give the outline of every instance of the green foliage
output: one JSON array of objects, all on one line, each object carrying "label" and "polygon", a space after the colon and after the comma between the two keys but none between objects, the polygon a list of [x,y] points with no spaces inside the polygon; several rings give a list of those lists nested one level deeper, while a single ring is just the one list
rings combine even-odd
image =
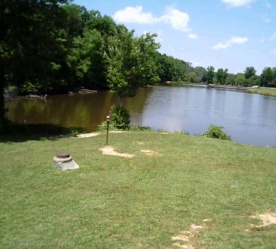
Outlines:
[{"label": "green foliage", "polygon": [[33,94],[38,94],[40,89],[40,84],[36,83],[37,84],[32,83],[29,81],[26,82],[22,85],[19,87],[18,91],[20,95]]},{"label": "green foliage", "polygon": [[226,83],[225,81],[226,85],[229,85],[234,86],[236,84],[235,79],[236,79],[235,75],[231,74],[228,74],[228,77],[226,79]]},{"label": "green foliage", "polygon": [[[104,121],[98,126],[98,130],[101,131],[106,131],[107,129],[107,123],[108,122]],[[120,129],[115,126],[110,121],[109,126],[109,130],[115,131],[118,130],[122,130]]]},{"label": "green foliage", "polygon": [[[172,81],[183,81],[188,82],[189,78],[188,74],[193,72],[192,68],[189,63],[179,59],[177,59],[171,56],[167,56],[166,54],[161,54],[159,52],[155,53],[155,62],[157,66],[157,71],[158,75],[160,78],[161,82]],[[195,71],[196,75],[198,74]]]},{"label": "green foliage", "polygon": [[263,71],[261,75],[261,86],[270,87],[276,87],[276,68],[266,67]]},{"label": "green foliage", "polygon": [[209,66],[208,68],[207,66],[206,79],[207,77],[207,82],[208,84],[212,84],[215,76],[215,74],[214,70],[215,70],[213,66]]},{"label": "green foliage", "polygon": [[15,86],[9,86],[5,89],[5,93],[9,95],[10,96],[14,97],[18,95],[18,88]]},{"label": "green foliage", "polygon": [[[125,108],[118,106],[112,106],[110,109],[110,115],[109,130],[123,130],[130,129],[131,115],[130,117],[129,111]],[[99,130],[102,131],[107,130],[107,121],[103,121],[98,127]],[[135,127],[132,128],[135,130]]]},{"label": "green foliage", "polygon": [[252,77],[256,74],[256,71],[254,67],[246,67],[245,71],[244,72],[245,78],[248,79]]},{"label": "green foliage", "polygon": [[191,83],[197,83],[198,81],[197,80],[196,73],[194,72],[190,72],[188,75],[188,81]]},{"label": "green foliage", "polygon": [[131,131],[152,131],[154,130],[150,127],[145,126],[131,125],[129,129]]},{"label": "green foliage", "polygon": [[206,80],[206,69],[202,67],[196,67],[195,69],[194,67],[194,71],[196,75],[196,79],[195,83],[199,83],[207,81]]},{"label": "green foliage", "polygon": [[128,110],[125,108],[118,106],[112,106],[110,110],[110,124],[116,127],[117,128],[124,129],[128,129],[131,121],[131,117]]},{"label": "green foliage", "polygon": [[95,30],[87,30],[82,34],[84,35],[73,38],[72,43],[72,47],[69,51],[67,59],[67,62],[70,69],[74,74],[76,81],[78,84],[87,88],[98,88],[100,84],[104,84],[105,80],[104,71],[105,73],[105,68],[103,56],[104,50],[104,42],[102,37],[99,31]]},{"label": "green foliage", "polygon": [[148,84],[153,83],[157,80],[155,73],[155,63],[153,59],[153,55],[160,46],[154,41],[156,35],[147,34],[137,38],[134,35],[134,31],[129,31],[123,26],[118,29],[117,35],[109,37],[108,44],[109,44],[107,53],[105,53],[108,65],[107,68],[107,79],[109,83],[109,87],[121,98],[135,96],[139,88]]},{"label": "green foliage", "polygon": [[226,80],[228,76],[228,69],[225,69],[225,70],[221,68],[219,69],[218,69],[216,74],[215,75],[216,79],[218,84],[224,85],[226,84]]},{"label": "green foliage", "polygon": [[226,134],[223,129],[223,127],[214,125],[210,125],[207,132],[202,135],[205,137],[218,139],[227,140],[231,140],[231,137]]},{"label": "green foliage", "polygon": [[245,86],[246,84],[246,80],[244,74],[240,73],[239,72],[236,76],[235,83],[235,85],[240,86]]}]

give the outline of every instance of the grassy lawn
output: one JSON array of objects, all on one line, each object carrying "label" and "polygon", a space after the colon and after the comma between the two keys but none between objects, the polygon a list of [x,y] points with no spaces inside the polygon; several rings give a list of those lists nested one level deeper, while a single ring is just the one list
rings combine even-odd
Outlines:
[{"label": "grassy lawn", "polygon": [[[229,249],[240,248],[276,248],[276,225],[257,227],[262,222],[257,218],[251,218],[262,214],[276,212],[276,148],[254,147],[231,142],[181,134],[165,134],[153,132],[131,132],[119,134],[110,134],[109,143],[118,152],[133,154],[133,158],[104,155],[99,149],[105,146],[105,133],[95,137],[78,139],[70,138],[17,141],[0,142],[1,173],[0,178],[0,208],[1,212],[0,239],[0,248],[27,248],[67,248],[180,248],[185,245],[195,248]],[[53,168],[53,158],[57,152],[68,151],[81,168],[73,171],[58,171]]]},{"label": "grassy lawn", "polygon": [[251,93],[264,94],[262,95],[272,96],[276,97],[276,88],[255,88],[253,89],[249,89],[248,92]]}]

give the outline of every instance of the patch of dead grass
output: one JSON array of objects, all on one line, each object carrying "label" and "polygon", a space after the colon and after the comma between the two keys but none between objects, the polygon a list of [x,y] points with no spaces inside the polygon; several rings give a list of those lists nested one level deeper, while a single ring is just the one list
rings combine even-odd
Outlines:
[{"label": "patch of dead grass", "polygon": [[98,149],[102,151],[102,154],[106,155],[117,156],[127,158],[131,158],[135,156],[133,154],[129,154],[125,153],[116,152],[113,147],[109,146],[106,146],[104,147],[100,149]]},{"label": "patch of dead grass", "polygon": [[201,230],[206,228],[206,223],[210,221],[210,219],[205,219],[204,221],[204,225],[200,226],[193,224],[190,225],[189,230],[183,231],[176,235],[171,237],[171,240],[174,241],[173,246],[180,248],[187,249],[194,249],[194,248],[193,244],[192,246],[190,240]]},{"label": "patch of dead grass", "polygon": [[253,227],[257,228],[269,226],[275,224],[276,224],[276,213],[265,213],[267,214],[263,214],[255,216],[251,216],[251,218],[258,219],[260,219],[262,223],[261,225],[255,226]]},{"label": "patch of dead grass", "polygon": [[148,156],[160,155],[156,152],[151,150],[150,150],[141,150],[141,152]]},{"label": "patch of dead grass", "polygon": [[87,138],[97,136],[100,134],[98,133],[93,132],[93,133],[78,134],[76,137],[79,138]]}]

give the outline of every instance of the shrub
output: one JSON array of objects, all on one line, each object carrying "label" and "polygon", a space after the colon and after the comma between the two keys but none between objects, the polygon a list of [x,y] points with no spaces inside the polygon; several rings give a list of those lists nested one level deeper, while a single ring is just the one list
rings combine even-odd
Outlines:
[{"label": "shrub", "polygon": [[9,86],[5,89],[5,93],[9,94],[7,95],[16,96],[18,94],[18,90],[16,86]]},{"label": "shrub", "polygon": [[[108,122],[104,121],[99,125],[98,126],[98,130],[101,131],[106,131],[107,129],[107,123]],[[116,130],[120,130],[111,123],[109,125],[109,130],[114,130],[112,131]]]},{"label": "shrub", "polygon": [[131,117],[128,110],[125,108],[118,106],[112,106],[110,112],[110,123],[117,128],[123,128],[121,129],[129,128],[130,123],[131,121]]},{"label": "shrub", "polygon": [[[122,130],[129,129],[130,127],[131,117],[128,110],[125,108],[117,106],[112,106],[110,110],[110,117],[109,130]],[[107,129],[107,125],[106,121],[103,121],[98,127],[98,129],[102,131]]]},{"label": "shrub", "polygon": [[32,83],[28,81],[25,82],[25,83],[20,86],[18,90],[19,90],[19,94],[21,95],[34,94],[38,94],[40,91],[40,87],[42,87],[38,84],[40,83]]},{"label": "shrub", "polygon": [[145,126],[131,125],[130,128],[131,131],[152,131],[154,130],[150,127]]},{"label": "shrub", "polygon": [[220,139],[225,140],[231,140],[231,137],[226,134],[223,129],[223,127],[214,125],[210,125],[208,131],[202,135],[204,136],[204,137]]}]

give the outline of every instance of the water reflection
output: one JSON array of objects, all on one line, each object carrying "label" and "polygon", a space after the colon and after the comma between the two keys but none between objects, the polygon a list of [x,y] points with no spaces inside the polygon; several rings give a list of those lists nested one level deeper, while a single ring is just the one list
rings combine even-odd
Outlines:
[{"label": "water reflection", "polygon": [[[161,129],[171,131],[187,131],[192,134],[201,134],[207,131],[210,124],[220,125],[224,127],[227,134],[231,136],[234,141],[250,144],[276,146],[276,98],[253,94],[238,92],[201,88],[157,87],[152,88],[146,88],[139,91],[136,97],[127,99],[124,105],[130,110],[132,117],[132,123],[144,126],[149,126],[155,129]],[[62,126],[68,128],[73,127],[77,127],[91,130],[95,130],[101,122],[105,120],[110,108],[114,104],[118,104],[118,99],[112,92],[101,92],[94,94],[81,95],[77,94],[72,96],[67,95],[49,96],[46,102],[40,99],[24,100],[8,104],[9,109],[8,118],[14,122],[21,124],[25,123],[30,124],[49,124]]]},{"label": "water reflection", "polygon": [[78,94],[70,96],[66,95],[50,96],[47,98],[47,102],[42,101],[39,99],[22,99],[16,104],[18,105],[11,104],[10,108],[11,110],[8,114],[8,118],[14,122],[21,124],[25,123],[30,124],[49,124],[62,126],[67,128],[74,127],[78,127],[86,129],[96,129],[99,123],[101,123],[105,118],[111,105],[117,103],[117,98],[112,93],[106,92],[99,92],[101,93],[82,95]]}]

